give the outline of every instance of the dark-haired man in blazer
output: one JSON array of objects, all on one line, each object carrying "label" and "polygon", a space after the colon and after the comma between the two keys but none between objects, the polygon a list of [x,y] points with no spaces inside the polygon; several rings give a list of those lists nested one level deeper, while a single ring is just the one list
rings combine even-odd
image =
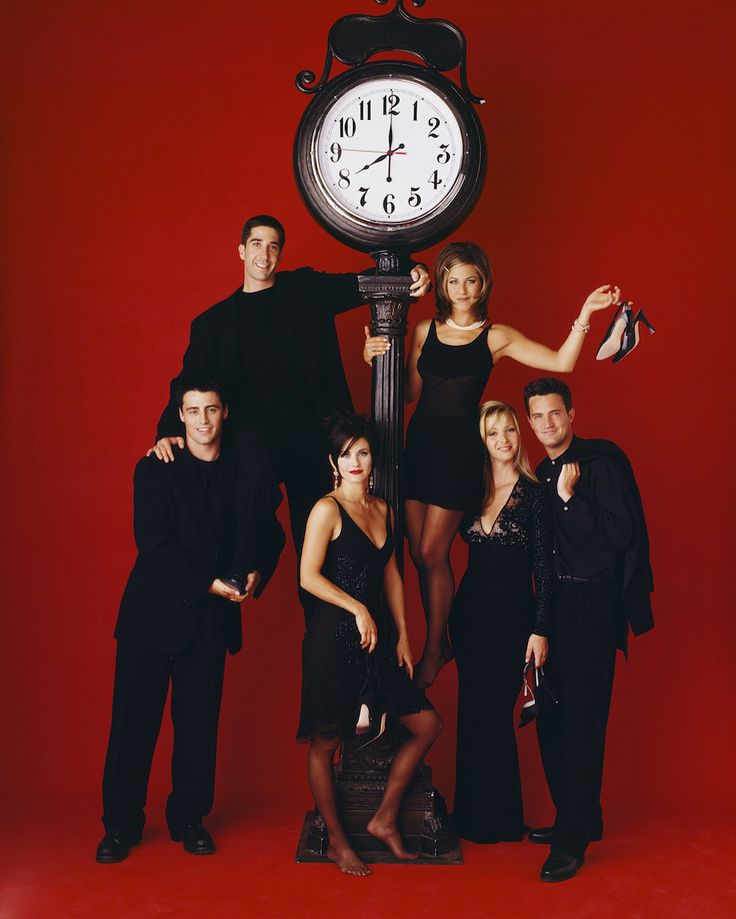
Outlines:
[{"label": "dark-haired man in blazer", "polygon": [[650,593],[653,589],[648,537],[642,504],[632,467],[622,450],[612,441],[574,437],[572,427],[575,414],[569,387],[557,378],[542,378],[525,386],[524,397],[529,422],[548,455],[535,470],[540,481],[548,487],[553,506],[556,585],[550,628],[550,653],[545,669],[560,704],[544,707],[536,723],[546,777],[557,813],[554,826],[530,831],[529,838],[534,842],[550,844],[552,850],[540,873],[543,881],[562,881],[573,877],[583,863],[588,842],[602,838],[601,786],[606,729],[611,697],[617,646],[626,652],[629,629],[637,636],[653,627]]},{"label": "dark-haired man in blazer", "polygon": [[[117,652],[111,729],[103,777],[104,837],[97,848],[96,861],[106,863],[122,861],[142,836],[148,778],[170,683],[174,737],[171,791],[165,813],[171,836],[193,854],[212,854],[216,846],[201,821],[213,804],[217,731],[226,651],[235,654],[242,646],[240,603],[248,597],[259,595],[273,572],[285,538],[274,513],[281,496],[265,464],[235,459],[222,450],[222,432],[228,409],[220,385],[211,381],[184,381],[178,393],[179,414],[185,430],[185,445],[174,464],[165,464],[150,456],[137,463],[134,480],[134,527],[138,554],[122,598],[115,632]],[[225,583],[219,576],[235,567],[247,573],[242,593]]]}]

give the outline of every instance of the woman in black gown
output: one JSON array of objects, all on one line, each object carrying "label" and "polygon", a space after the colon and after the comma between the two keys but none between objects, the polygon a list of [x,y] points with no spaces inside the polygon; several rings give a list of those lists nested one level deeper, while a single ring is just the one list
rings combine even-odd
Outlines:
[{"label": "woman in black gown", "polygon": [[419,763],[441,731],[441,721],[421,690],[412,683],[413,666],[404,617],[403,586],[395,558],[391,512],[386,502],[370,494],[373,436],[366,418],[342,412],[330,420],[328,438],[335,489],[316,503],[308,519],[300,570],[301,586],[318,599],[310,615],[302,649],[302,697],[298,741],[309,742],[308,774],[316,806],[327,827],[329,838],[328,856],[345,874],[366,875],[371,872],[351,848],[337,816],[333,776],[333,757],[340,742],[351,739],[365,714],[360,698],[368,679],[380,693],[371,715],[388,710],[397,716],[410,735],[394,756],[382,802],[366,829],[389,847],[397,859],[416,858],[405,849],[397,828],[397,815],[404,791]]},{"label": "woman in black gown", "polygon": [[[431,685],[442,666],[453,657],[447,634],[447,623],[454,595],[454,580],[449,557],[450,549],[464,514],[477,511],[482,460],[476,433],[478,405],[494,365],[506,356],[534,369],[556,373],[572,372],[580,353],[593,313],[619,302],[620,289],[607,284],[590,293],[563,344],[556,350],[530,339],[512,327],[487,321],[487,307],[492,285],[491,269],[485,252],[473,242],[450,243],[439,253],[435,267],[436,317],[416,323],[406,365],[406,402],[419,401],[407,431],[403,473],[406,526],[412,560],[417,568],[427,627],[427,639],[417,670],[417,683],[422,689]],[[369,363],[389,349],[388,339],[367,335],[363,358]]]},{"label": "woman in black gown", "polygon": [[522,839],[525,830],[513,714],[525,660],[542,667],[548,653],[547,624],[552,583],[552,515],[546,490],[536,480],[521,444],[518,419],[512,406],[491,400],[481,407],[480,430],[485,447],[484,496],[480,515],[465,518],[459,531],[469,547],[468,567],[457,592],[450,619],[450,633],[457,664],[459,682],[454,820],[460,836],[480,843]]}]

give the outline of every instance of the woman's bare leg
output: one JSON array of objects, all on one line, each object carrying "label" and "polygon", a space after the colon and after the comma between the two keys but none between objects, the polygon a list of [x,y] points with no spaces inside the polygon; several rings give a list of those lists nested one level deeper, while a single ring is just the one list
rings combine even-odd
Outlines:
[{"label": "woman's bare leg", "polygon": [[424,505],[419,502],[406,501],[407,530],[409,537],[411,554],[418,569],[427,626],[427,637],[422,657],[416,669],[415,679],[420,689],[431,686],[440,669],[453,657],[447,633],[447,625],[455,591],[455,584],[449,556],[451,546],[463,517],[463,511],[446,509],[433,505]]},{"label": "woman's bare leg", "polygon": [[357,876],[367,876],[372,872],[360,859],[350,845],[338,818],[336,805],[333,772],[333,758],[338,745],[337,740],[314,737],[310,744],[308,759],[308,776],[317,809],[327,828],[329,839],[327,857],[334,862],[342,873]]},{"label": "woman's bare leg", "polygon": [[393,761],[381,805],[367,825],[367,829],[369,833],[386,844],[397,859],[414,859],[418,857],[417,853],[410,853],[404,846],[397,824],[397,817],[401,802],[407,787],[417,767],[442,730],[442,723],[435,710],[426,710],[415,714],[402,717],[401,722],[410,731],[411,736],[398,750]]}]

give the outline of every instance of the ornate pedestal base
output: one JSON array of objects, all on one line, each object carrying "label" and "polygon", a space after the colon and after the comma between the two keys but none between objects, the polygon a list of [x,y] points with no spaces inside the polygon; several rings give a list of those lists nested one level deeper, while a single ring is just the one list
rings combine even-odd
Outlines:
[{"label": "ornate pedestal base", "polygon": [[[341,822],[352,846],[366,862],[413,864],[421,863],[444,864],[463,864],[457,837],[449,826],[444,800],[433,786],[429,767],[422,764],[416,772],[404,797],[398,819],[400,832],[407,848],[420,854],[416,861],[402,861],[395,859],[387,847],[368,833],[366,827],[381,801],[393,755],[401,739],[401,727],[393,724],[385,735],[354,753],[345,751],[335,771],[337,802]],[[308,811],[306,816],[296,856],[298,862],[325,862],[328,838],[325,825],[317,811]]]}]

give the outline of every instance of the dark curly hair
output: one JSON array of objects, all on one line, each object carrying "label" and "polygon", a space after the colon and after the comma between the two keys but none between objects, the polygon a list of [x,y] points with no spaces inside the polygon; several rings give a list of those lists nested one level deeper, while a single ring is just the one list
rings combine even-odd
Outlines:
[{"label": "dark curly hair", "polygon": [[374,424],[368,416],[345,410],[334,410],[324,419],[323,424],[329,455],[336,468],[341,453],[359,439],[364,437],[368,442],[375,461],[378,442]]}]

